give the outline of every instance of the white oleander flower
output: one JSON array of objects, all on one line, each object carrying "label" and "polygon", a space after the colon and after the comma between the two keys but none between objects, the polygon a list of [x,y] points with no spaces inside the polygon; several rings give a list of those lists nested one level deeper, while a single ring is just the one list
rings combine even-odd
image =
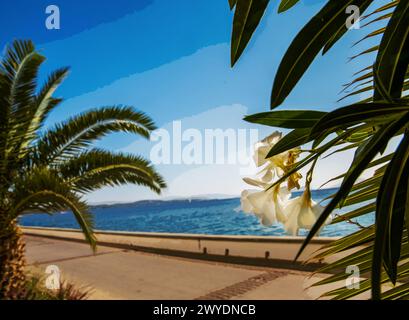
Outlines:
[{"label": "white oleander flower", "polygon": [[[295,148],[266,159],[267,155],[273,147],[282,137],[282,133],[277,131],[255,144],[255,152],[253,158],[257,167],[262,167],[261,171],[257,174],[262,182],[268,183],[272,183],[275,177],[279,177],[283,176],[290,166],[294,164],[300,153],[299,148]],[[287,179],[287,185],[289,190],[296,188],[301,188],[298,182],[302,177],[299,173],[295,173]]]},{"label": "white oleander flower", "polygon": [[298,182],[301,178],[301,174],[295,173],[288,178],[286,188],[279,185],[270,188],[275,179],[283,176],[295,162],[301,151],[297,148],[287,151],[266,159],[267,155],[277,142],[282,138],[282,133],[275,132],[255,145],[254,161],[257,167],[262,167],[256,178],[244,178],[243,180],[248,184],[258,188],[258,190],[244,190],[241,195],[241,207],[243,212],[253,214],[258,217],[263,225],[270,226],[278,222],[285,224],[288,218],[288,213],[287,209],[291,195],[291,189],[300,187]]},{"label": "white oleander flower", "polygon": [[269,136],[260,141],[255,144],[255,152],[253,158],[255,163],[257,167],[260,167],[272,160],[272,158],[266,159],[267,156],[272,147],[282,138],[282,133],[276,131]]},{"label": "white oleander flower", "polygon": [[[325,208],[317,203],[311,199],[311,193],[308,187],[307,187],[303,194],[299,197],[289,200],[285,209],[285,215],[288,217],[284,223],[284,227],[287,233],[294,236],[298,234],[299,229],[306,229],[310,230],[313,226]],[[326,224],[330,223],[332,217],[329,217],[326,222]]]},{"label": "white oleander flower", "polygon": [[261,223],[265,226],[270,226],[278,222],[284,223],[287,220],[284,212],[286,204],[290,197],[290,193],[286,187],[275,186],[271,189],[258,191],[254,190],[244,190],[241,195],[241,207],[244,212],[247,213],[253,214],[259,218]]}]

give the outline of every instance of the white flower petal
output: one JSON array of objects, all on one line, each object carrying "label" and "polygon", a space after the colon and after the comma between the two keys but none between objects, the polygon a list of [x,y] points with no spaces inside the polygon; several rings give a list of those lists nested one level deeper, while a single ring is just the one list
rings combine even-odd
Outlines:
[{"label": "white flower petal", "polygon": [[284,225],[284,228],[287,233],[294,236],[297,235],[299,229],[298,222],[298,216],[302,203],[302,197],[299,197],[292,199],[287,203],[289,204],[285,207],[285,211],[287,218],[283,225]]},{"label": "white flower petal", "polygon": [[259,214],[263,214],[264,209],[270,204],[272,204],[272,198],[271,193],[272,192],[268,191],[267,192],[263,190],[263,191],[251,193],[252,194],[248,194],[247,198],[253,207],[254,209],[254,213]]},{"label": "white flower petal", "polygon": [[317,218],[314,213],[311,207],[303,205],[298,215],[298,224],[299,228],[310,229],[311,229],[314,224],[315,223]]},{"label": "white flower petal", "polygon": [[267,145],[263,144],[261,144],[256,147],[256,151],[253,157],[255,163],[257,167],[259,167],[263,165],[269,161],[265,158],[272,147],[272,146]]},{"label": "white flower petal", "polygon": [[266,183],[271,183],[273,179],[274,175],[274,171],[273,170],[268,168],[269,169],[265,170],[265,174],[261,177],[261,180]]},{"label": "white flower petal", "polygon": [[[302,196],[290,200],[285,208],[285,212],[287,216],[287,220],[284,224],[285,231],[292,235],[296,235],[299,229],[311,229],[314,225],[319,217],[322,213],[325,208],[310,199],[310,193],[306,191]],[[326,220],[326,224],[330,222],[331,218]]]},{"label": "white flower petal", "polygon": [[241,195],[241,207],[243,211],[243,212],[248,213],[253,213],[253,207],[248,199],[248,195],[252,192],[249,190],[244,190]]},{"label": "white flower petal", "polygon": [[262,140],[262,142],[263,142],[274,145],[275,144],[282,138],[282,133],[277,131],[275,131],[270,135]]},{"label": "white flower petal", "polygon": [[243,181],[250,185],[258,187],[264,188],[268,185],[265,182],[258,180],[246,177],[242,179],[244,180]]},{"label": "white flower petal", "polygon": [[265,226],[270,226],[276,223],[277,222],[275,208],[273,203],[268,204],[270,205],[265,206],[263,213],[260,217],[261,219],[261,223]]}]

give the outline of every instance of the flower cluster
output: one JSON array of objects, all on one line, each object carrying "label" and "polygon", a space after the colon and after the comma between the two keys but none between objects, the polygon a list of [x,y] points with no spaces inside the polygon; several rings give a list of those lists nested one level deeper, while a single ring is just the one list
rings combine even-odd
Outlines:
[{"label": "flower cluster", "polygon": [[241,207],[244,212],[256,215],[264,226],[270,226],[278,222],[282,223],[287,233],[291,235],[297,235],[300,229],[311,229],[314,224],[325,208],[312,200],[309,183],[307,183],[305,190],[301,196],[295,198],[291,198],[291,189],[300,188],[299,181],[302,177],[299,173],[295,173],[289,176],[286,180],[286,186],[277,185],[270,187],[276,179],[284,176],[296,161],[300,154],[300,149],[296,148],[268,158],[268,153],[277,142],[282,138],[282,134],[278,132],[274,133],[256,144],[255,148],[254,161],[256,165],[260,170],[255,178],[243,178],[246,183],[259,189],[260,190],[244,190],[241,195]]}]

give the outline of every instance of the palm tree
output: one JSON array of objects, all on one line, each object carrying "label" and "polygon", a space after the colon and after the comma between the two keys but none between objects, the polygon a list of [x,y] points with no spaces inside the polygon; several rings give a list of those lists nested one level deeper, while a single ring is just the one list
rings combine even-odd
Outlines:
[{"label": "palm tree", "polygon": [[[353,290],[342,284],[324,295],[337,299],[347,299],[371,290],[372,299],[409,299],[409,99],[409,0],[399,0],[384,2],[372,0],[327,0],[324,6],[300,31],[291,43],[280,64],[273,85],[271,97],[271,110],[281,106],[319,53],[326,54],[349,30],[346,25],[348,7],[353,6],[360,9],[361,14],[366,13],[375,4],[379,6],[361,17],[365,27],[382,24],[358,42],[379,37],[379,42],[351,58],[366,57],[372,60],[369,65],[356,73],[356,77],[343,90],[351,90],[345,97],[356,97],[366,93],[367,98],[328,113],[311,110],[293,110],[271,111],[246,117],[247,121],[270,126],[293,129],[269,151],[267,158],[298,146],[309,144],[311,152],[271,186],[278,184],[295,172],[309,165],[313,171],[318,160],[324,156],[355,149],[354,159],[347,172],[330,180],[341,181],[339,190],[335,193],[307,237],[299,252],[298,257],[335,209],[346,208],[347,212],[333,220],[333,224],[374,213],[375,223],[330,244],[314,256],[317,260],[341,253],[343,257],[318,270],[335,274],[315,284],[320,285],[337,282],[350,277],[345,268],[350,265],[357,266],[364,277],[360,282],[360,290]],[[235,9],[231,50],[232,66],[240,58],[271,1],[229,0],[230,6]],[[300,0],[280,0],[279,12],[287,11]],[[392,139],[399,140],[390,153],[386,148]],[[369,178],[358,181],[364,172],[373,172]]]},{"label": "palm tree", "polygon": [[129,107],[114,106],[94,109],[73,117],[45,131],[44,124],[47,117],[63,100],[53,97],[54,92],[67,75],[69,68],[62,68],[52,73],[41,89],[37,90],[37,76],[39,69],[45,58],[37,52],[31,41],[15,41],[6,50],[0,65],[0,209],[0,298],[17,298],[25,284],[24,265],[24,244],[18,224],[18,218],[27,213],[37,212],[50,214],[67,210],[73,213],[87,240],[95,251],[96,238],[93,232],[93,218],[83,197],[87,193],[108,186],[131,184],[144,186],[159,194],[165,186],[164,180],[155,170],[149,161],[139,156],[112,152],[92,147],[93,142],[112,132],[130,132],[148,139],[155,125],[148,116]]}]

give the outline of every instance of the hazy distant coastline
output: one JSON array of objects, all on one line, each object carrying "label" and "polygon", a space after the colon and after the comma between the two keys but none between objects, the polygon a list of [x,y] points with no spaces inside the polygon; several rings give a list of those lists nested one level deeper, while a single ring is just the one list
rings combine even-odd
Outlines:
[{"label": "hazy distant coastline", "polygon": [[[163,197],[160,199],[150,199],[140,200],[129,202],[99,202],[91,203],[90,206],[94,208],[99,207],[122,206],[135,205],[142,204],[155,203],[159,203],[173,201],[183,201],[188,202],[198,200],[202,201],[209,200],[219,200],[236,199],[240,198],[240,195],[215,194],[206,194],[204,195],[199,195],[188,197]],[[326,192],[334,192],[339,188],[327,188],[329,189],[312,190],[313,197],[315,193]],[[300,191],[293,192],[293,196],[297,196],[301,194],[303,190],[298,190]]]}]

